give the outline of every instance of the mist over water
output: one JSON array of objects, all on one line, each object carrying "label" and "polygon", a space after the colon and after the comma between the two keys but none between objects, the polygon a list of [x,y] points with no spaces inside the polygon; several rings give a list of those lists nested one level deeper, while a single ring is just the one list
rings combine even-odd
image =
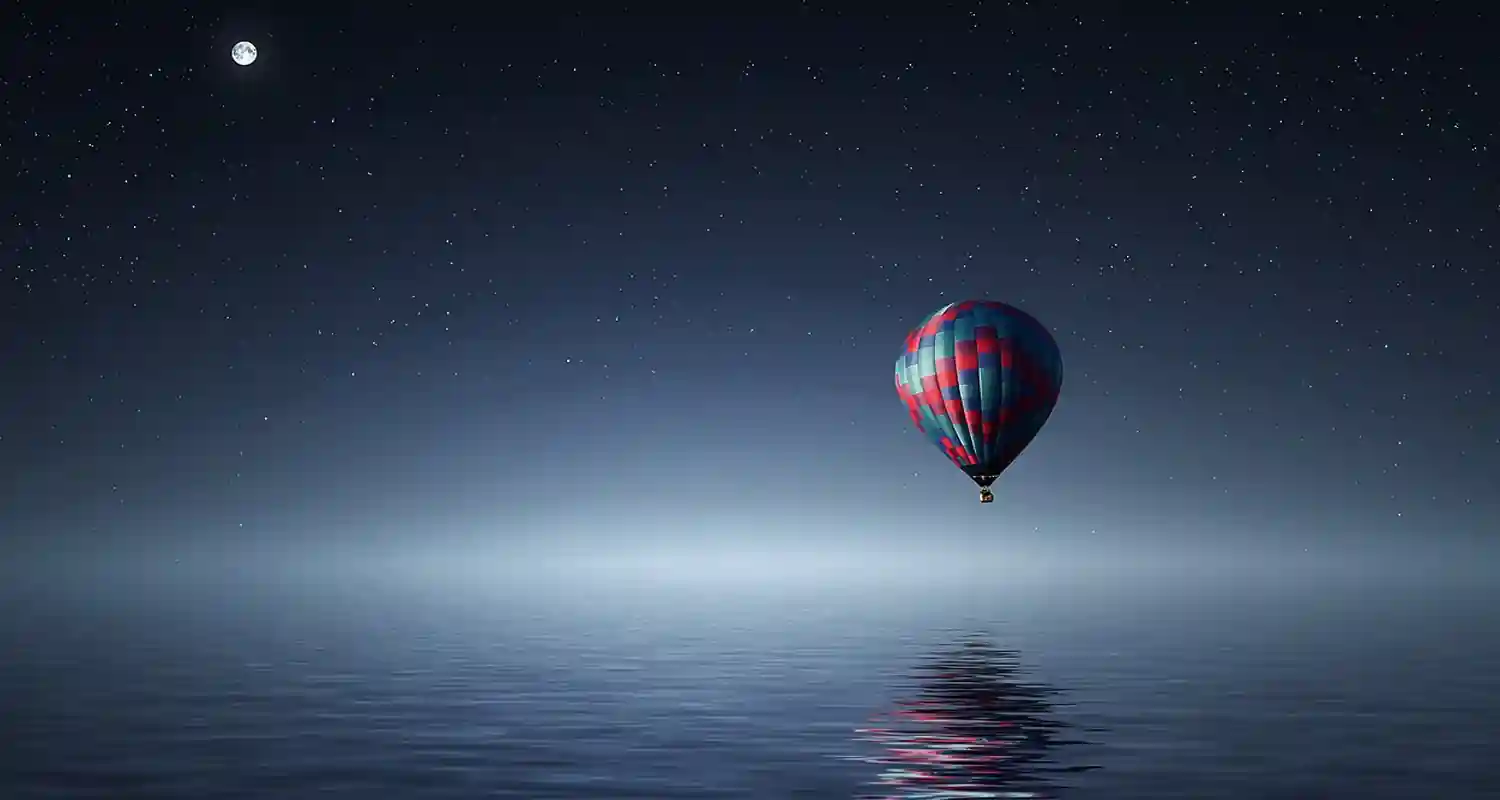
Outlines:
[{"label": "mist over water", "polygon": [[[410,547],[375,550],[188,551],[7,565],[0,595],[0,691],[13,709],[1,717],[0,796],[79,798],[489,797],[556,798],[1009,797],[1203,798],[1500,796],[1493,720],[1500,711],[1500,644],[1493,630],[1494,588],[1477,577],[1433,560],[1404,569],[1198,557],[1076,560],[1035,550],[1004,559],[880,551],[637,548],[629,552],[482,552]],[[948,710],[915,722],[916,747],[871,740],[871,725],[916,703]],[[889,780],[925,770],[971,794],[915,794],[923,779]],[[999,660],[952,660],[971,641],[984,641]],[[1003,744],[1014,730],[1027,759],[1004,761]],[[1027,764],[1062,768],[1041,781]]]}]

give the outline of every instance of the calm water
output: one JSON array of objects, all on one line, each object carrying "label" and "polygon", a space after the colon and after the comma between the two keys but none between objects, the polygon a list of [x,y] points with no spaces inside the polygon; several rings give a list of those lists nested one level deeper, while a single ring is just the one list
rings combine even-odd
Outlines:
[{"label": "calm water", "polygon": [[1500,646],[1491,591],[1418,584],[1246,581],[1224,584],[1119,579],[1104,585],[1025,584],[941,589],[917,586],[735,588],[596,585],[578,579],[530,588],[424,578],[186,574],[168,577],[12,578],[0,596],[6,611],[0,637],[0,798],[610,798],[793,798],[1061,796],[1083,798],[1500,798]]}]

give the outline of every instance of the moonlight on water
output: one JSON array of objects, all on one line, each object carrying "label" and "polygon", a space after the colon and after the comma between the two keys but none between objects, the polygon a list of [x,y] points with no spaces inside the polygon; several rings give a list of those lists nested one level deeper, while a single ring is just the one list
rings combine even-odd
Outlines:
[{"label": "moonlight on water", "polygon": [[245,41],[241,41],[234,45],[231,52],[232,58],[236,64],[243,66],[247,66],[251,64],[256,60],[258,53],[257,48],[251,42]]}]

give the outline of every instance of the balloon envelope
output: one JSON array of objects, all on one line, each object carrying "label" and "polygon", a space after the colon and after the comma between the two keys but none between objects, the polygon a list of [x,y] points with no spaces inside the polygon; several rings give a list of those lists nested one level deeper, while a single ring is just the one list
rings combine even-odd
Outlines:
[{"label": "balloon envelope", "polygon": [[987,488],[1036,436],[1054,409],[1062,383],[1062,361],[1056,341],[1039,321],[1013,306],[994,301],[972,300],[947,305],[920,322],[908,335],[895,369],[896,389],[917,427],[982,489],[981,500],[992,499]]}]

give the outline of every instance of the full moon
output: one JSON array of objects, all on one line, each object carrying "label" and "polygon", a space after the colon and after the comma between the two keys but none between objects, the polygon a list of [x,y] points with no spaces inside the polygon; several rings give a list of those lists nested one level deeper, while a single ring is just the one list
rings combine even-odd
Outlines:
[{"label": "full moon", "polygon": [[248,66],[256,60],[258,52],[255,46],[251,43],[247,41],[241,41],[234,45],[231,52],[231,55],[234,62],[242,66]]}]

